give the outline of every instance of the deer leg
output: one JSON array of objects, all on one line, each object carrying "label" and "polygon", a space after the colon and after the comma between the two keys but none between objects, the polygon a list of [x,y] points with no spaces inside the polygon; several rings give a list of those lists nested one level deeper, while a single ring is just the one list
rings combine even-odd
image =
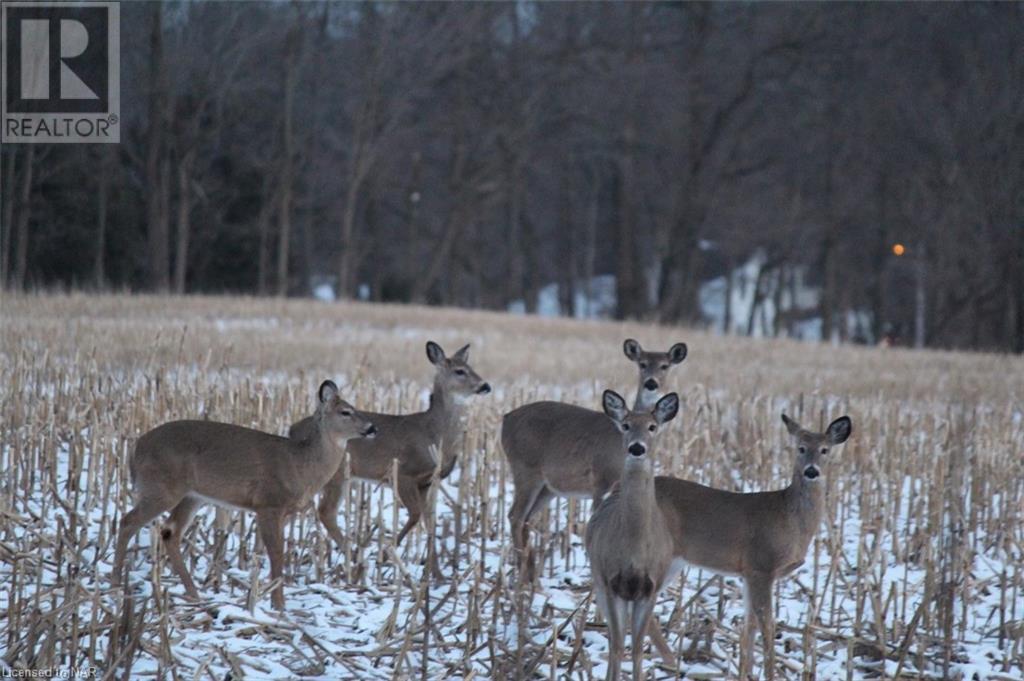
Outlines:
[{"label": "deer leg", "polygon": [[284,549],[284,530],[283,526],[284,514],[280,509],[268,509],[257,513],[257,520],[261,536],[270,561],[271,579],[276,580],[277,584],[272,593],[272,606],[278,610],[284,610],[284,602],[283,585],[281,581],[283,577]]},{"label": "deer leg", "polygon": [[113,586],[118,586],[120,582],[122,569],[128,542],[138,531],[142,527],[156,517],[174,506],[181,498],[151,497],[140,495],[138,504],[122,518],[116,545],[111,582]]},{"label": "deer leg", "polygon": [[608,631],[609,652],[608,661],[608,669],[606,675],[606,681],[618,681],[621,671],[621,662],[624,649],[624,619],[626,603],[613,595],[609,594],[604,584],[600,583],[599,578],[594,581],[595,598],[599,610],[606,620]]},{"label": "deer leg", "polygon": [[677,668],[677,661],[674,653],[663,636],[659,622],[655,620],[648,623],[647,631],[652,643],[659,653],[667,667],[673,668]]},{"label": "deer leg", "polygon": [[517,556],[522,557],[528,538],[526,524],[528,513],[535,497],[543,486],[543,483],[536,485],[516,482],[514,489],[514,499],[508,516],[514,549]]},{"label": "deer leg", "polygon": [[198,509],[203,503],[199,498],[186,496],[172,511],[169,519],[162,529],[161,534],[170,564],[181,580],[186,592],[191,599],[198,600],[199,594],[182,557],[180,546],[181,537]]},{"label": "deer leg", "polygon": [[[436,527],[434,528],[427,539],[429,543],[428,546],[428,551],[430,563],[430,569],[435,582],[443,581],[444,577],[440,569],[437,547]],[[429,495],[430,483],[419,487],[419,497],[422,503],[428,501]]]},{"label": "deer leg", "polygon": [[744,594],[745,616],[740,639],[740,649],[738,678],[742,681],[747,681],[752,670],[754,635],[754,630],[756,619],[753,608],[751,593],[751,585],[749,577],[744,579]]},{"label": "deer leg", "polygon": [[773,581],[770,574],[759,573],[747,579],[747,589],[751,604],[747,612],[753,614],[761,631],[764,653],[764,668],[766,678],[770,681],[774,679],[774,664],[775,660],[774,635],[775,624],[772,603],[772,591]]},{"label": "deer leg", "polygon": [[552,490],[544,484],[534,492],[530,505],[528,507],[523,524],[523,545],[525,553],[525,562],[527,583],[531,583],[535,580],[536,576],[535,558],[533,549],[529,544],[529,519],[547,504],[553,496]]},{"label": "deer leg", "polygon": [[604,618],[608,624],[608,672],[605,676],[605,681],[618,681],[618,677],[622,676],[623,662],[623,656],[626,651],[626,610],[629,603],[611,593],[608,597],[608,608],[605,612]]},{"label": "deer leg", "polygon": [[344,466],[343,464],[321,491],[317,511],[318,517],[339,550],[344,551],[344,539],[337,522],[337,515],[344,482]]},{"label": "deer leg", "polygon": [[633,676],[634,681],[638,681],[644,678],[643,665],[643,646],[653,610],[655,600],[653,596],[651,598],[636,600],[632,605],[631,637]]},{"label": "deer leg", "polygon": [[399,498],[408,511],[408,519],[400,532],[396,540],[396,545],[400,545],[405,536],[412,530],[419,521],[422,514],[422,498],[419,487],[414,479],[400,475],[397,486]]}]

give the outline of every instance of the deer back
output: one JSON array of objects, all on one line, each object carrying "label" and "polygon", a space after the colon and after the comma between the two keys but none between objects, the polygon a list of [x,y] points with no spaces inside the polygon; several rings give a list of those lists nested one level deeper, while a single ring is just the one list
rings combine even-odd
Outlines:
[{"label": "deer back", "polygon": [[744,574],[750,572],[765,572],[779,575],[794,564],[802,561],[817,524],[817,518],[802,516],[800,510],[794,506],[789,489],[754,493],[739,493],[716,489],[690,481],[659,475],[655,480],[655,495],[673,542],[674,556],[690,564],[724,574]]},{"label": "deer back", "polygon": [[535,475],[543,478],[550,488],[562,494],[590,495],[608,488],[621,475],[623,459],[622,437],[613,423],[605,414],[578,406],[556,402],[538,402],[523,406],[505,415],[502,430],[502,443],[514,475]]},{"label": "deer back", "polygon": [[289,499],[308,496],[324,485],[334,471],[328,460],[332,455],[317,443],[298,443],[267,433],[230,424],[187,420],[168,423],[151,430],[140,438],[133,454],[131,465],[134,475],[137,495],[157,493],[180,497],[189,494],[231,506],[248,509],[286,505]]}]

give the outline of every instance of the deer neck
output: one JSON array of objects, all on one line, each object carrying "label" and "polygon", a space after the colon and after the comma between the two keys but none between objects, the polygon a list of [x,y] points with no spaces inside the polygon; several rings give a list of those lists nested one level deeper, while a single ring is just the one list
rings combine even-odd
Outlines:
[{"label": "deer neck", "polygon": [[825,490],[825,479],[819,478],[813,482],[808,481],[801,471],[795,471],[790,487],[786,490],[789,509],[799,518],[801,528],[808,541],[817,531],[824,512]]},{"label": "deer neck", "polygon": [[429,418],[431,435],[435,443],[443,447],[445,451],[452,451],[452,445],[458,438],[462,431],[463,421],[466,411],[466,397],[451,394],[440,382],[436,380],[430,398],[430,403],[427,413]]},{"label": "deer neck", "polygon": [[649,463],[638,461],[627,461],[620,482],[619,503],[622,511],[623,529],[629,536],[640,538],[645,536],[653,525],[657,508],[654,491],[654,476]]},{"label": "deer neck", "polygon": [[325,428],[319,415],[315,415],[312,420],[311,431],[308,437],[296,444],[297,451],[303,458],[303,466],[319,477],[324,473],[329,478],[339,466],[343,456],[344,446],[337,446],[327,429]]},{"label": "deer neck", "polygon": [[642,381],[638,386],[636,395],[632,411],[637,412],[647,412],[652,410],[660,397],[659,391],[649,391],[645,390]]}]

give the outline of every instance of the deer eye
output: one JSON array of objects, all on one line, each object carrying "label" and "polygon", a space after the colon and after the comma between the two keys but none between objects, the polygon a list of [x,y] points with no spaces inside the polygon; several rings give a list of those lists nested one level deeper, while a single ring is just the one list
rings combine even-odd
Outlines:
[{"label": "deer eye", "polygon": [[662,364],[660,367],[661,370],[667,370],[669,367],[669,365],[667,364]]},{"label": "deer eye", "polygon": [[345,409],[347,410],[343,410],[339,413],[343,416],[344,416],[348,417],[353,415],[353,411]]},{"label": "deer eye", "polygon": [[467,375],[465,370],[460,368],[461,369],[456,369],[454,373],[459,376],[463,376]]},{"label": "deer eye", "polygon": [[648,368],[648,364],[646,361],[642,361],[638,364],[640,368],[645,370]]},{"label": "deer eye", "polygon": [[823,447],[820,449],[820,453],[823,454],[827,454],[828,450],[828,448],[827,447]]},{"label": "deer eye", "polygon": [[800,445],[798,449],[800,454],[806,454],[807,450],[806,446]]},{"label": "deer eye", "polygon": [[657,426],[652,424],[652,425],[649,426],[648,430],[653,433],[654,432],[656,432],[657,428]]},{"label": "deer eye", "polygon": [[631,430],[629,424],[625,423],[624,423],[620,425],[622,426],[621,427],[623,431],[624,432]]}]

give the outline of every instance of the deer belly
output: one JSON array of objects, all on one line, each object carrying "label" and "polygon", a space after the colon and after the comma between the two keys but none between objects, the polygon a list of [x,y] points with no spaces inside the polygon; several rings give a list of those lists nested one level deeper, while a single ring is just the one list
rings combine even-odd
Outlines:
[{"label": "deer belly", "polygon": [[545,476],[545,483],[552,492],[561,497],[584,498],[589,499],[593,497],[595,485],[592,472],[588,468],[581,471],[565,470],[553,471]]},{"label": "deer belly", "polygon": [[234,503],[213,497],[193,492],[188,495],[222,508],[237,511],[250,511],[254,510],[251,507]]},{"label": "deer belly", "polygon": [[684,559],[677,556],[671,561],[667,577],[665,583],[667,584],[677,578],[686,567],[693,568],[719,575],[727,577],[735,577],[742,576],[741,572],[733,570],[726,570],[715,566]]},{"label": "deer belly", "polygon": [[593,495],[593,491],[588,488],[560,488],[548,483],[548,488],[557,496],[568,498],[591,499]]}]

